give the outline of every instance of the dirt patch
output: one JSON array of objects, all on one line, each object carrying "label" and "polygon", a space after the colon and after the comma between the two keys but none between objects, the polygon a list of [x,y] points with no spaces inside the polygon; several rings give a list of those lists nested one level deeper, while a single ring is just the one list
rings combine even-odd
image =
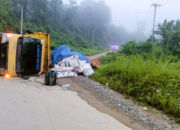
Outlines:
[{"label": "dirt patch", "polygon": [[63,78],[58,80],[58,84],[62,85],[65,84],[72,84],[72,85],[68,90],[74,91],[77,92],[80,97],[84,100],[88,102],[88,104],[89,104],[95,108],[99,111],[107,114],[110,115],[122,123],[129,127],[134,129],[135,130],[148,130],[149,128],[144,125],[139,121],[137,121],[130,117],[126,114],[122,112],[121,112],[114,107],[108,107],[104,101],[97,98],[95,93],[94,93],[91,91],[89,91],[82,86],[87,85],[81,82],[78,81],[77,78]]},{"label": "dirt patch", "polygon": [[72,86],[66,90],[74,91],[78,93],[80,97],[86,101],[92,106],[96,108],[96,109],[113,117],[129,127],[138,130],[156,129],[161,130],[175,130],[180,128],[179,125],[175,124],[174,121],[169,118],[161,112],[153,108],[149,107],[148,108],[141,105],[137,102],[131,99],[127,99],[122,95],[118,93],[108,89],[108,87],[102,85],[94,81],[84,77],[78,76],[80,77],[74,78],[70,78],[58,79],[58,84],[62,85],[67,84],[71,84]]},{"label": "dirt patch", "polygon": [[95,68],[98,68],[101,64],[100,60],[98,58],[96,59],[90,60],[91,66]]}]

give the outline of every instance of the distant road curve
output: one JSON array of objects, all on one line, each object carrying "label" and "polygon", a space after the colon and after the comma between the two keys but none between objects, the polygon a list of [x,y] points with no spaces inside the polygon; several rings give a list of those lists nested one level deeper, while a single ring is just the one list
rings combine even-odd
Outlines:
[{"label": "distant road curve", "polygon": [[90,56],[88,56],[89,61],[90,60],[93,60],[98,58],[102,56],[104,56],[109,52],[107,51],[96,55]]}]

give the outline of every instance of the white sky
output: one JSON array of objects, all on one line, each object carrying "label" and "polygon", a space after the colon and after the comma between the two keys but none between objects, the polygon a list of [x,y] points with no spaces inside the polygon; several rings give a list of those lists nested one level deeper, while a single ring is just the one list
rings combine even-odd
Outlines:
[{"label": "white sky", "polygon": [[[150,5],[153,3],[158,3],[162,5],[162,6],[157,9],[157,17],[156,24],[165,20],[163,19],[173,20],[180,19],[180,0],[104,0],[109,7],[111,8],[112,14],[112,22],[116,24],[117,25],[123,26],[129,31],[136,31],[138,27],[138,26],[142,25],[142,28],[146,28],[144,31],[149,34],[151,31],[153,18],[154,8]],[[69,0],[62,0],[67,2]],[[77,0],[79,2],[83,0]]]}]

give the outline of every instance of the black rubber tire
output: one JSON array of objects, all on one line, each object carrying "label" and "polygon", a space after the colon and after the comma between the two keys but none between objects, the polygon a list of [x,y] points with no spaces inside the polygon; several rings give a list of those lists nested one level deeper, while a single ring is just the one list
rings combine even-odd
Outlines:
[{"label": "black rubber tire", "polygon": [[52,71],[50,71],[46,73],[45,78],[45,85],[50,85],[51,86],[56,85],[56,81],[57,77],[56,76],[56,72]]},{"label": "black rubber tire", "polygon": [[45,75],[45,85],[49,85],[49,79],[48,76],[49,78],[49,73],[47,72]]}]

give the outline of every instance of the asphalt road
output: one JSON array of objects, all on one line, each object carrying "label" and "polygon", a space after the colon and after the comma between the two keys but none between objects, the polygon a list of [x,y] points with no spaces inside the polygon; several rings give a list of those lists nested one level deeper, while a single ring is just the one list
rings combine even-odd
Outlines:
[{"label": "asphalt road", "polygon": [[100,112],[91,106],[86,102],[79,97],[76,92],[67,91],[58,86],[50,87],[45,86],[39,82],[44,82],[40,79],[32,78],[28,81],[18,78],[13,78],[9,80],[0,77],[0,130],[129,130],[129,128],[124,125],[110,116]]}]

